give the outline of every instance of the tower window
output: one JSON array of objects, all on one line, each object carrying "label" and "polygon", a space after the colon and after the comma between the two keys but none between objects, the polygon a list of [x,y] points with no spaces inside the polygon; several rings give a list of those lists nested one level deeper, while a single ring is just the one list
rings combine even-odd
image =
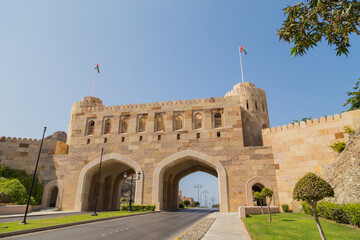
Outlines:
[{"label": "tower window", "polygon": [[218,112],[214,114],[214,128],[220,128],[222,126],[221,117],[221,113]]},{"label": "tower window", "polygon": [[257,102],[256,100],[255,102],[255,109],[257,110],[258,109]]},{"label": "tower window", "polygon": [[217,132],[217,137],[218,139],[221,135],[221,133],[219,132]]},{"label": "tower window", "polygon": [[90,144],[90,139],[87,139],[87,144]]},{"label": "tower window", "polygon": [[202,128],[202,117],[201,113],[196,113],[194,116],[194,129],[198,129]]},{"label": "tower window", "polygon": [[181,114],[177,114],[175,117],[174,126],[174,130],[181,130],[183,127],[183,116]]},{"label": "tower window", "polygon": [[247,99],[246,101],[246,107],[248,111],[249,109],[249,104]]},{"label": "tower window", "polygon": [[201,138],[200,137],[200,133],[197,133],[196,136],[197,139]]},{"label": "tower window", "polygon": [[107,143],[108,139],[106,138],[104,138],[104,143]]},{"label": "tower window", "polygon": [[164,121],[164,116],[160,115],[157,115],[156,118],[156,131],[163,131],[165,130]]},{"label": "tower window", "polygon": [[94,135],[94,131],[95,121],[92,120],[88,122],[87,135]]},{"label": "tower window", "polygon": [[104,134],[110,134],[111,126],[111,120],[109,119],[108,118],[105,122],[104,130]]},{"label": "tower window", "polygon": [[158,135],[158,140],[161,140],[161,135]]},{"label": "tower window", "polygon": [[141,135],[139,138],[139,141],[142,141],[143,139],[143,137]]},{"label": "tower window", "polygon": [[127,133],[128,129],[128,127],[129,117],[124,117],[121,121],[120,132],[123,133]]},{"label": "tower window", "polygon": [[125,137],[122,137],[121,140],[121,142],[124,142],[125,141]]},{"label": "tower window", "polygon": [[180,140],[180,134],[177,134],[177,140]]},{"label": "tower window", "polygon": [[263,113],[265,110],[264,106],[264,102],[262,102],[262,109]]}]

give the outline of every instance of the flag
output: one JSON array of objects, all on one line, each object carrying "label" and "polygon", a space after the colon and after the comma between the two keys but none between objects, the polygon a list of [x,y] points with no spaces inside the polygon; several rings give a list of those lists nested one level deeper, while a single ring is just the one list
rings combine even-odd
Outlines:
[{"label": "flag", "polygon": [[98,64],[96,64],[95,68],[98,72],[99,73],[100,73]]},{"label": "flag", "polygon": [[241,54],[243,50],[245,53],[245,55],[247,55],[247,51],[241,46],[239,46],[239,50]]}]

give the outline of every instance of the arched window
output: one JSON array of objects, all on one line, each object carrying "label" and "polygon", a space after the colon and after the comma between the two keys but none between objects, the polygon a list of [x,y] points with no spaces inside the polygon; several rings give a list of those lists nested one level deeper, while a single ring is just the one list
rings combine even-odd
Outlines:
[{"label": "arched window", "polygon": [[88,135],[93,135],[94,133],[94,131],[95,121],[92,120],[88,122],[87,136]]},{"label": "arched window", "polygon": [[138,131],[141,132],[145,132],[146,126],[146,119],[145,117],[141,117],[140,119],[139,117],[139,126]]},{"label": "arched window", "polygon": [[165,130],[164,121],[164,117],[161,115],[157,115],[156,120],[156,131],[163,131]]},{"label": "arched window", "polygon": [[175,117],[175,130],[181,130],[183,127],[183,116],[181,114],[177,114]]},{"label": "arched window", "polygon": [[268,128],[268,126],[265,122],[262,127],[264,129]]},{"label": "arched window", "polygon": [[104,134],[110,134],[111,126],[111,121],[112,120],[108,119],[105,121],[104,128]]},{"label": "arched window", "polygon": [[255,101],[255,108],[257,111],[258,108],[257,101]]},{"label": "arched window", "polygon": [[221,117],[221,113],[218,112],[214,114],[214,128],[218,128],[222,127]]},{"label": "arched window", "polygon": [[200,113],[196,113],[194,116],[194,129],[198,129],[202,128],[202,115]]},{"label": "arched window", "polygon": [[127,133],[128,129],[128,124],[129,118],[126,117],[122,119],[121,124],[121,133]]},{"label": "arched window", "polygon": [[248,111],[249,109],[249,104],[247,99],[246,101],[246,107]]}]

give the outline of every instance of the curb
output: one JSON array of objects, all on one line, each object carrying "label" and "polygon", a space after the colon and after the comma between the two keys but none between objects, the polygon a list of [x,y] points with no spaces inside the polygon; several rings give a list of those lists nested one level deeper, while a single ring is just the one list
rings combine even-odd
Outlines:
[{"label": "curb", "polygon": [[143,213],[128,215],[118,216],[89,220],[78,222],[68,223],[50,226],[42,227],[38,228],[28,229],[10,232],[2,233],[0,233],[0,238],[8,237],[25,234],[55,229],[67,227],[72,226],[80,225],[97,222],[111,220],[122,218],[129,217],[144,215],[151,214],[159,213],[162,211],[155,211],[153,212]]},{"label": "curb", "polygon": [[[63,215],[67,214],[82,213],[87,214],[87,212],[68,212],[64,213],[55,213],[39,214],[28,214],[27,217],[31,217],[46,216]],[[23,218],[24,216],[24,214],[20,214],[22,215],[10,216],[1,216],[0,214],[0,220],[3,219],[19,218]],[[80,215],[82,214],[77,214]]]}]

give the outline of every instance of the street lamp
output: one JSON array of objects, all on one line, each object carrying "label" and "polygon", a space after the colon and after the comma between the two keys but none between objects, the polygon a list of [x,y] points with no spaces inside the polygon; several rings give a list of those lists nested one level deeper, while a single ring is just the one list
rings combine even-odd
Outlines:
[{"label": "street lamp", "polygon": [[204,197],[205,205],[207,208],[207,195],[205,195],[209,193],[208,190],[204,190],[203,192],[205,196]]},{"label": "street lamp", "polygon": [[199,189],[203,187],[202,186],[201,184],[196,184],[194,188],[197,188],[198,194],[198,201],[200,204],[199,193]]},{"label": "street lamp", "polygon": [[[130,196],[129,205],[128,212],[131,212],[132,210],[132,189],[133,175],[131,175],[130,188]],[[140,174],[140,170],[137,174],[137,179],[134,180],[140,180],[141,172]],[[124,172],[124,179],[127,179],[127,172]]]}]

